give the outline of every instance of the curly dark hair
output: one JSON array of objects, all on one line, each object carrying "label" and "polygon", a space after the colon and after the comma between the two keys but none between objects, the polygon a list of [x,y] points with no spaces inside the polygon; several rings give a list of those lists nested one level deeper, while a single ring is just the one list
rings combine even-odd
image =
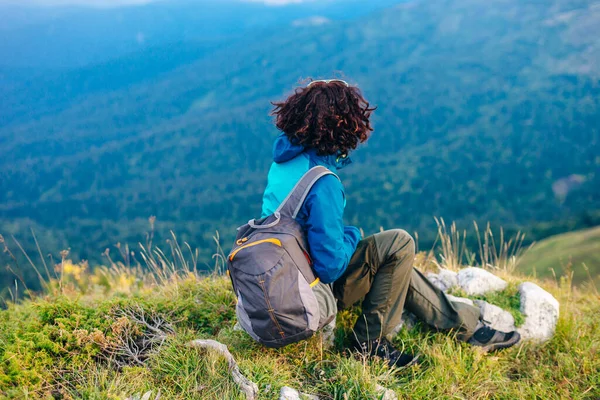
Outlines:
[{"label": "curly dark hair", "polygon": [[285,133],[292,143],[316,149],[318,155],[326,155],[347,154],[369,138],[370,133],[373,129],[370,123],[370,117],[376,107],[371,108],[359,89],[353,86],[347,86],[343,81],[334,81],[328,82],[318,81],[306,87],[297,88],[294,93],[282,102],[273,102],[274,109],[271,114],[275,116],[275,123],[278,129]]}]

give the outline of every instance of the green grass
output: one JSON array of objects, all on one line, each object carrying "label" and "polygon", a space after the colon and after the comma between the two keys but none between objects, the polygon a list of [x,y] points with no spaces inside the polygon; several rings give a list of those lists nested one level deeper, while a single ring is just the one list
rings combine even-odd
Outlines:
[{"label": "green grass", "polygon": [[525,317],[520,310],[520,296],[518,290],[518,285],[517,281],[513,281],[508,284],[507,288],[499,292],[492,292],[481,295],[471,296],[467,295],[462,289],[458,287],[452,288],[449,290],[449,294],[460,297],[465,297],[474,300],[482,300],[499,307],[511,313],[515,321],[515,325],[518,327],[522,325],[525,321]]},{"label": "green grass", "polygon": [[[600,397],[600,297],[581,291],[564,282],[538,282],[556,296],[562,305],[556,335],[551,341],[541,346],[525,343],[501,353],[485,355],[480,350],[454,340],[451,333],[434,332],[419,324],[411,330],[402,330],[394,339],[395,343],[409,351],[423,353],[423,364],[405,371],[391,370],[380,361],[361,359],[348,354],[343,348],[358,311],[351,310],[340,313],[334,349],[323,349],[319,334],[309,340],[281,349],[267,349],[255,343],[245,333],[235,330],[234,299],[227,277],[200,277],[194,274],[175,275],[159,283],[140,271],[134,272],[121,268],[108,275],[107,270],[63,275],[61,290],[52,289],[46,294],[14,304],[10,303],[0,313],[0,399],[118,399],[150,391],[166,399],[244,399],[229,374],[224,360],[213,352],[189,347],[187,343],[195,338],[212,338],[228,345],[243,373],[258,385],[261,399],[277,399],[281,387],[287,385],[330,399],[377,399],[376,384],[392,389],[402,398],[485,399],[541,398],[546,399],[594,399]],[[141,309],[146,316],[157,316],[169,322],[173,328],[163,344],[146,354],[143,363],[115,363],[119,359],[114,350],[123,338],[141,338],[149,331],[122,313]],[[484,299],[511,310],[516,306],[513,283],[505,292]]]},{"label": "green grass", "polygon": [[[596,285],[600,285],[600,227],[594,228],[572,232],[554,236],[537,243],[524,255],[519,264],[519,271],[529,275],[536,275],[545,278],[562,275],[572,270],[573,274],[573,280],[577,285],[586,282],[590,283],[590,276],[595,281]],[[585,263],[589,271],[584,268]]]}]

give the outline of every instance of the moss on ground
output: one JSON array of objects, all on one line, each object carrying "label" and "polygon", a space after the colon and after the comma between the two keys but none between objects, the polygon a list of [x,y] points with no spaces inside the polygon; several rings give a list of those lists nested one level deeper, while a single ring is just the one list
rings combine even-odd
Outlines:
[{"label": "moss on ground", "polygon": [[482,300],[499,307],[511,313],[515,321],[515,325],[518,327],[524,324],[525,320],[525,316],[520,312],[520,295],[518,289],[518,283],[514,282],[509,282],[507,287],[503,290],[498,292],[491,292],[481,295],[477,295],[473,296],[467,295],[465,291],[457,287],[449,290],[449,294],[459,297],[463,297],[475,300]]}]

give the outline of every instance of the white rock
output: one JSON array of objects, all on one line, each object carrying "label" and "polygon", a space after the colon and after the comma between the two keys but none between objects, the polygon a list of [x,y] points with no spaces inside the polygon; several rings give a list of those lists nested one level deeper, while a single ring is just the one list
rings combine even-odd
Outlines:
[{"label": "white rock", "polygon": [[440,268],[439,274],[429,273],[427,274],[427,278],[436,286],[444,292],[458,285],[458,280],[457,273],[448,269]]},{"label": "white rock", "polygon": [[507,286],[506,282],[493,274],[481,268],[473,267],[469,267],[458,271],[458,285],[469,295],[479,295],[487,293],[487,292],[504,290]]},{"label": "white rock", "polygon": [[395,392],[393,390],[384,388],[384,387],[378,384],[376,387],[376,391],[380,397],[378,397],[382,400],[397,400],[397,396]]},{"label": "white rock", "polygon": [[511,313],[499,307],[486,302],[482,300],[475,300],[474,303],[480,308],[481,318],[488,323],[494,329],[504,332],[510,332],[516,330],[514,318]]},{"label": "white rock", "polygon": [[450,270],[441,268],[439,274],[438,274],[441,281],[444,282],[448,289],[458,286],[458,273]]},{"label": "white rock", "polygon": [[439,277],[439,274],[428,272],[426,276],[429,281],[434,285],[441,290],[445,291],[446,290],[445,286]]},{"label": "white rock", "polygon": [[303,394],[305,393],[301,393],[294,389],[286,386],[281,388],[279,400],[306,400],[304,399],[313,400],[319,400],[318,396]]},{"label": "white rock", "polygon": [[446,296],[450,301],[455,302],[463,303],[474,306],[474,304],[473,300],[466,298],[453,296],[448,294]]},{"label": "white rock", "polygon": [[523,339],[529,339],[540,342],[545,342],[553,337],[559,316],[559,303],[552,295],[534,283],[526,282],[519,286],[520,300],[520,308],[525,317],[525,323],[518,330]]},{"label": "white rock", "polygon": [[296,390],[292,388],[286,386],[281,388],[279,400],[297,400],[301,399],[300,397],[300,393]]},{"label": "white rock", "polygon": [[236,323],[233,328],[234,331],[244,331],[240,324],[238,323],[240,322],[236,322]]}]

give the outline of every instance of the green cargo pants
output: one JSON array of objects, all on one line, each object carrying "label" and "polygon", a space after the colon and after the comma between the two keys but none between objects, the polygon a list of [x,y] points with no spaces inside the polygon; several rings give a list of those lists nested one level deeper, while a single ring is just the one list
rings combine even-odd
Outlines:
[{"label": "green cargo pants", "polygon": [[[344,309],[362,301],[362,314],[358,319],[354,328],[356,339],[360,342],[389,335],[400,324],[403,310],[411,312],[422,321],[437,329],[444,330],[454,329],[458,339],[466,341],[471,337],[478,323],[480,312],[478,308],[467,304],[450,301],[446,295],[429,281],[422,273],[413,267],[415,247],[412,237],[404,230],[390,230],[367,237],[360,242],[345,272],[333,285],[333,295],[337,301],[337,309]],[[332,299],[325,300],[318,292],[324,292],[324,285],[318,289],[317,296],[325,314],[335,313],[335,307],[330,304]]]}]

